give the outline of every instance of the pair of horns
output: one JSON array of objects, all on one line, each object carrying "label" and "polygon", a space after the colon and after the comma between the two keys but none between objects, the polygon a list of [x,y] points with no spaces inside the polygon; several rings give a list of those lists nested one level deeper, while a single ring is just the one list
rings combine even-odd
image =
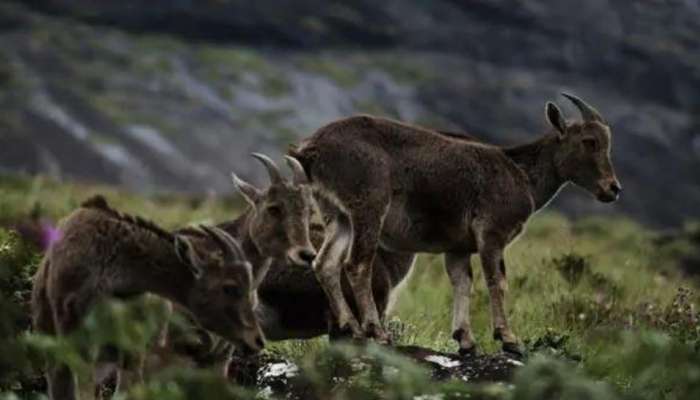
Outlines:
[{"label": "pair of horns", "polygon": [[[261,162],[265,167],[269,175],[272,185],[276,184],[283,183],[285,180],[274,161],[273,161],[266,155],[259,153],[253,153],[252,156]],[[296,185],[304,184],[308,183],[307,177],[303,167],[299,161],[295,158],[287,155],[285,155],[285,159],[293,174],[293,183]]]},{"label": "pair of horns", "polygon": [[567,93],[560,93],[569,100],[580,110],[581,116],[584,121],[595,121],[605,123],[605,121],[599,112],[593,107],[578,97]]},{"label": "pair of horns", "polygon": [[240,261],[245,261],[245,255],[242,248],[237,240],[220,228],[212,226],[200,225],[200,229],[210,236],[219,246],[223,252],[226,259],[234,258]]}]

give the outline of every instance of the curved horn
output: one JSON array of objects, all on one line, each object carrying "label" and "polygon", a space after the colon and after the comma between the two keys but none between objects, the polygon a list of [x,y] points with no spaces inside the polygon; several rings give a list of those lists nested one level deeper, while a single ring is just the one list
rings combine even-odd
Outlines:
[{"label": "curved horn", "polygon": [[270,177],[271,183],[274,185],[283,182],[282,176],[278,168],[274,162],[267,156],[263,154],[259,153],[252,153],[252,157],[258,159],[266,168]]},{"label": "curved horn", "polygon": [[309,183],[306,173],[303,167],[299,161],[296,158],[286,155],[284,157],[289,167],[293,172],[293,183],[296,185],[300,185]]},{"label": "curved horn", "polygon": [[598,111],[593,107],[578,97],[570,94],[564,93],[560,93],[565,97],[571,101],[579,110],[584,121],[596,121],[604,123],[606,122],[604,120]]},{"label": "curved horn", "polygon": [[177,234],[174,238],[174,244],[176,255],[181,261],[187,265],[195,279],[199,279],[204,275],[205,271],[202,267],[202,262],[189,239],[184,235]]},{"label": "curved horn", "polygon": [[245,256],[240,244],[236,240],[223,230],[217,227],[212,227],[201,225],[201,229],[214,239],[224,252],[225,255],[235,257],[239,260],[245,260]]}]

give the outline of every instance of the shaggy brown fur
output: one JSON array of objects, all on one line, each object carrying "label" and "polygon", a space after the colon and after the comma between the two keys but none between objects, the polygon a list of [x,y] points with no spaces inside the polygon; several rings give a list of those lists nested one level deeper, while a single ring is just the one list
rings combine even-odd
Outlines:
[{"label": "shaggy brown fur", "polygon": [[[265,156],[254,154],[266,166],[271,182],[269,189],[262,191],[234,176],[234,184],[251,207],[237,220],[219,226],[240,241],[245,252],[255,269],[261,268],[265,271],[273,259],[283,260],[290,264],[302,267],[309,267],[317,254],[309,241],[309,221],[315,204],[303,168],[296,159],[289,157],[286,160],[293,173],[292,181],[284,179],[274,162]],[[264,274],[255,273],[257,284],[264,278]]]},{"label": "shaggy brown fur", "polygon": [[[254,270],[254,288],[264,281],[278,281],[282,279],[286,285],[297,286],[298,282],[289,282],[283,279],[291,271],[312,271],[311,264],[316,254],[309,238],[309,226],[311,217],[315,209],[311,191],[301,165],[294,159],[286,159],[294,174],[293,181],[283,180],[274,162],[266,158],[264,163],[270,175],[271,185],[267,190],[263,191],[234,176],[234,183],[241,194],[249,204],[249,208],[235,220],[225,222],[217,226],[240,242],[243,249]],[[257,310],[258,317],[269,322],[270,318],[263,313],[264,307]],[[181,229],[179,233],[191,235],[199,233]],[[275,264],[275,274],[268,274],[268,269]]]},{"label": "shaggy brown fur", "polygon": [[[285,275],[287,270],[304,271],[312,271],[311,265],[316,253],[309,239],[309,226],[310,218],[315,208],[310,187],[302,167],[296,160],[288,157],[287,162],[293,173],[292,181],[283,178],[275,163],[266,156],[255,153],[254,157],[263,163],[267,170],[271,181],[270,187],[265,190],[259,189],[233,175],[233,180],[236,187],[249,204],[249,208],[237,219],[220,224],[217,226],[239,241],[247,259],[252,264],[254,279],[253,286],[255,290],[264,279],[275,280],[278,274]],[[203,345],[193,349],[193,358],[206,360],[208,364],[224,361],[219,355],[228,354],[228,350],[221,350],[218,344],[214,347]],[[270,330],[265,328],[265,321],[272,324],[273,316],[265,312],[266,307],[258,304],[258,296],[254,294],[256,313],[263,325],[265,334]],[[180,234],[202,238],[202,233],[191,229],[184,229],[176,232]],[[208,343],[212,340],[202,331],[203,343]],[[278,266],[273,274],[268,274],[268,270],[272,264]],[[218,355],[211,355],[213,349]]]},{"label": "shaggy brown fur", "polygon": [[[421,252],[445,253],[446,268],[454,289],[453,332],[462,352],[472,352],[475,346],[469,320],[469,295],[471,288],[470,256],[475,252],[480,255],[491,300],[494,337],[502,341],[506,350],[518,351],[517,338],[509,328],[504,310],[506,285],[503,251],[517,236],[530,216],[548,203],[564,184],[572,182],[586,189],[603,202],[615,201],[621,189],[610,161],[611,132],[598,111],[572,95],[564,95],[578,106],[584,120],[567,123],[558,107],[551,103],[546,104],[546,118],[555,130],[530,144],[507,149],[463,139],[391,120],[367,116],[352,117],[334,122],[320,129],[290,154],[300,160],[310,178],[323,213],[330,219],[325,240],[316,261],[316,275],[328,298],[331,309],[339,327],[355,335],[387,340],[371,288],[372,266],[378,250],[401,254]],[[359,324],[343,295],[340,272],[345,268],[359,313]]]},{"label": "shaggy brown fur", "polygon": [[[310,338],[330,333],[332,337],[340,334],[334,322],[327,298],[315,275],[314,270],[309,268],[290,268],[284,263],[274,262],[267,276],[258,288],[259,306],[256,312],[266,337],[271,340],[301,339]],[[373,292],[380,315],[384,317],[389,308],[393,291],[408,276],[415,257],[413,254],[387,253],[379,249],[374,261],[372,282]],[[323,225],[313,225],[311,231],[312,243],[318,248],[322,245],[325,231]],[[357,309],[347,277],[343,276],[342,283],[344,295],[355,315],[357,315]]]},{"label": "shaggy brown fur", "polygon": [[[170,234],[152,222],[113,210],[102,197],[94,197],[69,216],[61,225],[62,238],[49,249],[35,277],[32,298],[33,323],[37,331],[50,334],[67,335],[77,328],[85,315],[96,302],[109,297],[124,297],[147,293],[154,293],[182,305],[204,327],[251,351],[259,351],[263,346],[263,337],[253,312],[251,268],[237,242],[218,228],[202,227],[212,240],[219,244],[219,251],[209,254],[197,249],[197,241],[185,236]],[[75,378],[66,365],[51,365],[48,372],[49,394],[51,399],[75,399]]]},{"label": "shaggy brown fur", "polygon": [[[334,323],[327,299],[312,269],[300,268],[289,268],[288,263],[277,260],[271,264],[269,272],[258,288],[259,305],[256,311],[267,339],[278,340],[311,338],[329,333],[333,336],[340,333]],[[388,252],[379,247],[372,268],[372,281],[373,293],[380,317],[384,321],[397,288],[409,274],[415,259],[415,254]],[[317,249],[322,246],[325,235],[325,228],[322,222],[310,225],[311,241]],[[355,316],[357,316],[357,309],[347,276],[343,275],[342,284],[344,296]],[[436,131],[441,134],[464,141],[480,141],[475,136],[460,132]],[[237,226],[247,217],[245,213],[239,220],[219,226],[239,239],[236,233],[242,231]],[[258,256],[253,252],[246,252],[250,259]]]}]

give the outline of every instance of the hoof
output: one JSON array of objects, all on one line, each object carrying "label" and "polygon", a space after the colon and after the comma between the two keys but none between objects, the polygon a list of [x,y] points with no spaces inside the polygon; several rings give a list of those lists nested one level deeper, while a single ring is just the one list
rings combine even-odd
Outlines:
[{"label": "hoof", "polygon": [[519,360],[524,358],[525,352],[522,346],[518,343],[502,343],[502,350],[508,355],[514,358]]},{"label": "hoof", "polygon": [[352,329],[351,329],[346,325],[342,327],[335,325],[334,325],[329,333],[330,337],[334,339],[340,339],[349,338],[353,336],[353,334]]},{"label": "hoof", "polygon": [[343,319],[341,323],[335,319],[329,320],[329,338],[332,340],[350,340],[355,339],[362,337],[363,333],[357,321],[353,318]]},{"label": "hoof", "polygon": [[504,339],[502,334],[500,330],[496,329],[493,333],[493,338],[494,340],[503,342]]},{"label": "hoof", "polygon": [[453,331],[452,338],[458,343],[459,349],[459,355],[462,357],[472,357],[478,355],[478,349],[475,343],[472,335],[470,331],[466,331],[461,328]]},{"label": "hoof", "polygon": [[339,340],[350,340],[358,338],[357,334],[350,324],[347,324],[343,326],[334,326],[329,334],[329,338],[336,341]]},{"label": "hoof", "polygon": [[475,357],[479,355],[479,353],[478,349],[476,345],[472,345],[471,347],[467,348],[459,348],[458,353],[461,358],[471,358]]},{"label": "hoof", "polygon": [[505,335],[502,329],[496,328],[493,333],[493,338],[494,340],[499,341],[505,344],[505,343],[509,343],[513,344],[518,343],[518,339],[510,330],[506,330]]},{"label": "hoof", "polygon": [[368,324],[364,330],[364,337],[368,339],[373,339],[375,342],[386,345],[390,345],[392,341],[390,337],[384,329],[379,325],[372,323],[373,324]]}]

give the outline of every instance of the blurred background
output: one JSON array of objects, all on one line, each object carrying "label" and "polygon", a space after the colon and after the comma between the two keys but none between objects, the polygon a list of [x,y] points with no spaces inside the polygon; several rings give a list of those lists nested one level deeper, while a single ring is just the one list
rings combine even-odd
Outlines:
[{"label": "blurred background", "polygon": [[392,117],[439,129],[468,132],[495,144],[510,145],[532,140],[546,129],[542,108],[546,100],[556,100],[571,119],[579,114],[557,94],[565,90],[579,95],[598,108],[611,124],[614,136],[613,159],[626,192],[615,206],[598,204],[579,190],[568,190],[552,204],[571,215],[618,212],[655,227],[679,226],[700,214],[700,3],[696,0],[560,1],[516,0],[390,0],[386,1],[268,0],[246,1],[224,0],[3,0],[0,5],[0,170],[122,186],[133,192],[231,193],[228,174],[231,170],[262,185],[265,179],[262,169],[247,156],[253,150],[279,157],[289,145],[332,120],[361,112]]}]

